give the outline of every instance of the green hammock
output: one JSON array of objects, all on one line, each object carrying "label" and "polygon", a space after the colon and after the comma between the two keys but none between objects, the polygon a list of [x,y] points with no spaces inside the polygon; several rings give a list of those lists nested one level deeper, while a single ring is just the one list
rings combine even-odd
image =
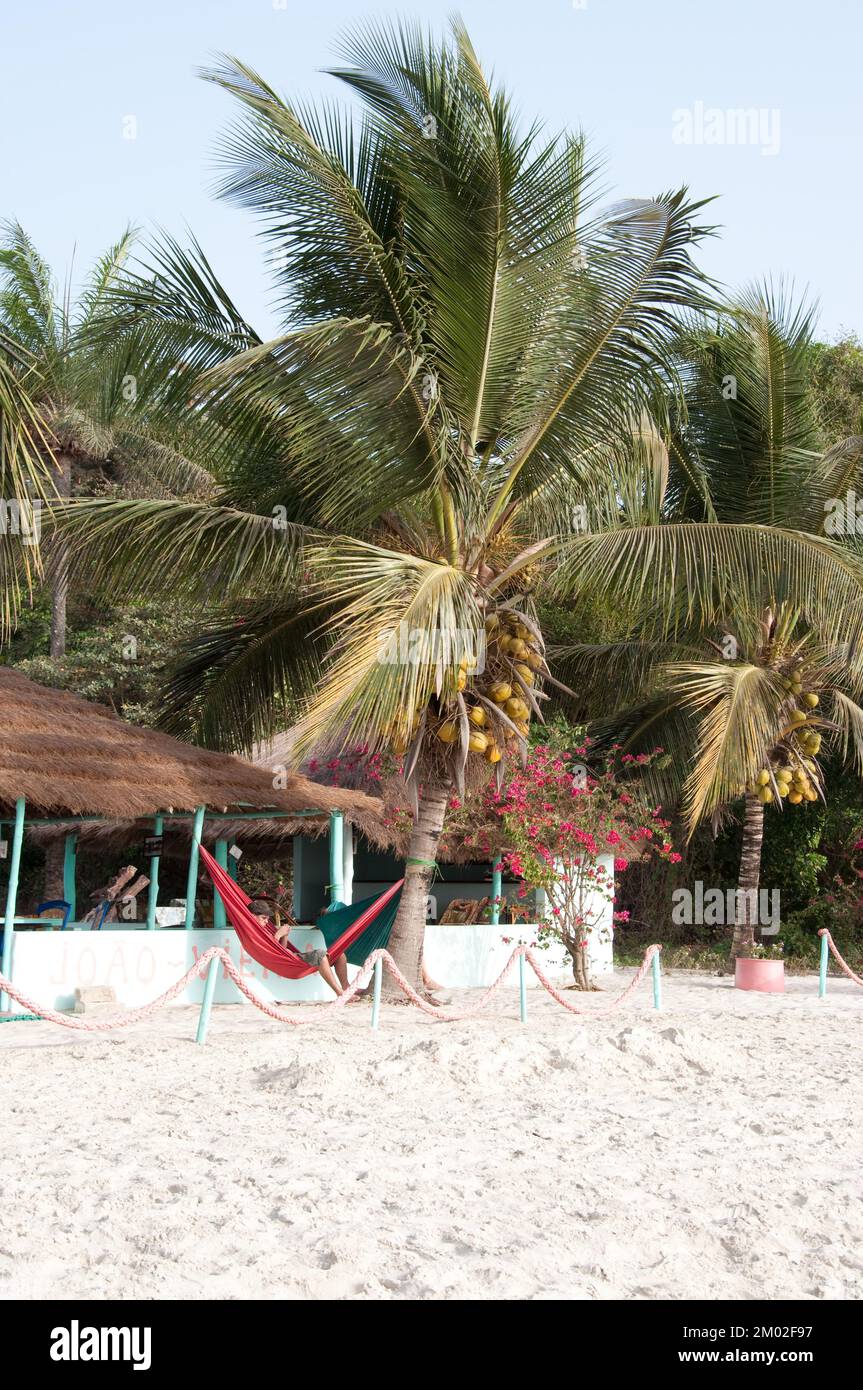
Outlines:
[{"label": "green hammock", "polygon": [[[386,948],[398,908],[401,894],[401,889],[355,941],[348,948],[345,953],[348,962],[360,967],[374,950]],[[347,906],[339,904],[321,913],[316,922],[316,926],[323,934],[328,948],[348,929],[353,921],[379,898],[380,894],[373,895]]]}]

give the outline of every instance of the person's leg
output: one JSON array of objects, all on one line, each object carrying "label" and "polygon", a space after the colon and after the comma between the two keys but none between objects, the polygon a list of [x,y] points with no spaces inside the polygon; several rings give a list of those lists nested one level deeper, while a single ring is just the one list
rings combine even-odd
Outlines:
[{"label": "person's leg", "polygon": [[317,967],[320,975],[337,996],[341,995],[342,991],[339,981],[334,973],[327,956],[323,954],[323,958],[319,962]]},{"label": "person's leg", "polygon": [[349,984],[348,977],[346,954],[343,952],[333,963],[333,967],[336,975],[343,990],[347,989]]}]

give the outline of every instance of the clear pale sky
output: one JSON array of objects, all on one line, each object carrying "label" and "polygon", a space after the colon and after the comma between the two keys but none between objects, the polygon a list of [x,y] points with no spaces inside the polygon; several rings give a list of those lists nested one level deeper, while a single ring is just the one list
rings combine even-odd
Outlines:
[{"label": "clear pale sky", "polygon": [[[541,116],[549,128],[582,127],[607,160],[608,197],[652,195],[686,182],[695,196],[720,195],[709,219],[724,225],[720,237],[700,258],[708,271],[728,285],[783,272],[820,300],[823,337],[849,329],[863,335],[863,286],[859,269],[863,200],[860,154],[863,107],[863,0],[463,0],[459,8],[484,64],[504,80],[525,117]],[[231,114],[232,99],[197,79],[195,69],[223,50],[255,66],[275,88],[293,98],[339,93],[340,84],[323,74],[339,32],[355,20],[405,14],[439,26],[455,6],[445,0],[359,1],[323,0],[18,0],[4,9],[0,57],[1,216],[20,219],[54,267],[63,271],[74,254],[81,269],[130,222],[145,230],[160,225],[181,237],[191,227],[241,308],[264,333],[274,328],[261,248],[251,218],[211,197],[215,140]],[[753,143],[733,143],[725,112],[745,108],[763,111],[764,129]],[[136,117],[137,139],[123,139],[124,118]],[[674,138],[688,134],[681,111],[692,115],[689,143]],[[725,133],[725,143],[707,143],[709,136]]]}]

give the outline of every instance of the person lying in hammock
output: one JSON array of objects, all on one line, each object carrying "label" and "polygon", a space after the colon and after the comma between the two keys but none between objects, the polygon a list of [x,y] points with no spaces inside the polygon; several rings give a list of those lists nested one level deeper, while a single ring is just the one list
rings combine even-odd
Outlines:
[{"label": "person lying in hammock", "polygon": [[[321,976],[338,996],[348,989],[347,957],[343,951],[333,963],[329,959],[326,950],[312,948],[302,951],[295,947],[301,957],[307,964],[315,966]],[[282,923],[274,929],[275,938],[280,944],[286,941],[295,922]],[[443,987],[430,979],[423,962],[422,970],[423,982],[426,989],[433,992]],[[256,915],[268,917],[268,913],[262,902],[251,906]],[[357,999],[368,991],[360,990]]]},{"label": "person lying in hammock", "polygon": [[[316,968],[323,979],[337,996],[348,987],[347,964],[344,953],[332,964],[329,959],[326,950],[311,948],[303,950],[295,946],[297,953],[305,963]],[[280,944],[285,942],[296,923],[291,920],[274,926],[274,938]],[[266,900],[254,901],[250,906],[253,913],[269,922],[270,914]]]},{"label": "person lying in hammock", "polygon": [[[294,947],[305,962],[316,967],[319,973],[335,994],[340,995],[348,989],[347,959],[343,951],[334,962],[330,962],[326,949],[311,948],[304,950]],[[281,945],[286,941],[292,928],[291,924],[283,924],[275,929],[275,938]]]}]

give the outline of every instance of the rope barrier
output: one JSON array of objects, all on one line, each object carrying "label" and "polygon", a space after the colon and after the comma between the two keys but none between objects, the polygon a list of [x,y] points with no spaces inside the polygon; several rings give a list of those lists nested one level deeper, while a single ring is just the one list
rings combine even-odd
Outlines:
[{"label": "rope barrier", "polygon": [[150,1016],[175,999],[200,972],[203,965],[218,954],[230,960],[223,948],[212,947],[169,989],[148,1004],[127,1012],[101,1019],[86,1019],[60,1012],[40,1005],[14,987],[12,982],[0,974],[0,991],[7,994],[26,1010],[37,1015],[43,1020],[79,1031],[109,1031],[114,1028],[128,1026]]},{"label": "rope barrier", "polygon": [[[828,929],[819,929],[818,935],[822,940],[822,951],[824,942],[834,957],[841,971],[857,985],[863,986],[863,978],[855,974],[839,952]],[[823,973],[826,978],[826,967]],[[826,966],[826,952],[825,954],[825,968]]]},{"label": "rope barrier", "polygon": [[[424,1000],[410,984],[386,950],[377,950],[370,955],[349,987],[334,1001],[315,1010],[314,1017],[301,1018],[261,999],[246,981],[227,952],[221,947],[213,946],[202,955],[181,979],[156,999],[136,1009],[101,1019],[85,1019],[41,1006],[15,987],[13,983],[0,974],[0,989],[24,1008],[46,1021],[81,1032],[100,1032],[128,1026],[151,1016],[174,999],[197,977],[216,968],[219,962],[242,995],[267,1016],[295,1027],[316,1023],[334,1010],[343,1009],[366,983],[379,962],[387,969],[398,987],[410,1002],[428,1016],[440,1022],[463,1021],[481,1012],[499,989],[517,961],[522,958],[530,965],[540,984],[557,1003],[573,1014],[602,1018],[617,1009],[640,985],[661,947],[655,944],[648,947],[641,966],[628,986],[603,1010],[581,1009],[565,999],[545,975],[532,949],[524,946],[516,947],[498,977],[483,993],[473,1007],[458,1013],[446,1011]],[[202,1042],[206,1034],[206,1019],[212,999],[212,987],[205,992],[198,1037]]]}]

